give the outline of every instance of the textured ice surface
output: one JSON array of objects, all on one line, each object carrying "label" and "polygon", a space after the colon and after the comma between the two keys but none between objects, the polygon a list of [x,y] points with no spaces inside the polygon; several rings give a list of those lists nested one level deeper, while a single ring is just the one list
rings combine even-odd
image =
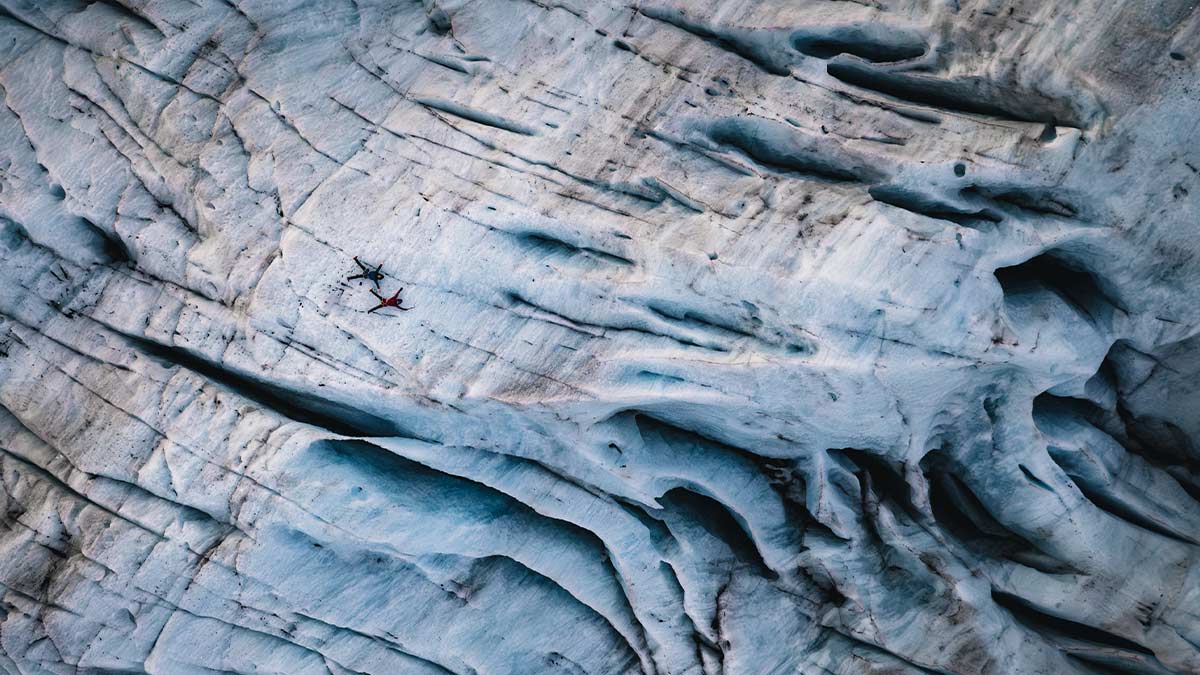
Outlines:
[{"label": "textured ice surface", "polygon": [[[1200,207],[1200,15],[1193,0],[586,1],[582,0],[0,0],[0,669],[13,673],[803,673],[1082,674],[1200,672]],[[384,298],[402,286],[405,311],[379,310],[351,257],[382,266]]]}]

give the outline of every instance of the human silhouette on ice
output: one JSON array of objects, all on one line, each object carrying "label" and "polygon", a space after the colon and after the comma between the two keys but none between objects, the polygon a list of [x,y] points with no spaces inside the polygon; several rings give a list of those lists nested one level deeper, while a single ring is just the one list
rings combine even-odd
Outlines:
[{"label": "human silhouette on ice", "polygon": [[407,308],[401,306],[402,301],[399,297],[404,288],[400,288],[394,295],[389,298],[385,298],[371,288],[370,292],[380,301],[378,305],[368,310],[368,314],[383,308],[392,307],[402,311],[407,311],[414,308],[411,307]]},{"label": "human silhouette on ice", "polygon": [[377,267],[373,268],[361,262],[355,255],[354,262],[361,268],[361,273],[346,278],[350,280],[362,278],[374,283],[377,290],[380,286],[380,282],[386,276],[381,272],[382,262]]}]

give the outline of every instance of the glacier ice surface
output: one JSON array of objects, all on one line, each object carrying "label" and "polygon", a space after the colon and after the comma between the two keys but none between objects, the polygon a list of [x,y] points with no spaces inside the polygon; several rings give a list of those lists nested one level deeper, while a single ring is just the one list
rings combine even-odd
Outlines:
[{"label": "glacier ice surface", "polygon": [[[1191,0],[880,0],[867,2],[736,0],[0,0],[0,670],[10,673],[900,674],[1000,675],[1200,672],[1200,76],[1200,14]],[[354,255],[381,269],[383,280],[355,279]],[[367,311],[401,287],[405,310]]]}]

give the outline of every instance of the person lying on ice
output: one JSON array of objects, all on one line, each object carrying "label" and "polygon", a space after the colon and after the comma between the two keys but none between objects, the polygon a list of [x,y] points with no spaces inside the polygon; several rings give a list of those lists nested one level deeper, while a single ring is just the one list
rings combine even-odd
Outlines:
[{"label": "person lying on ice", "polygon": [[407,308],[400,306],[402,301],[399,297],[404,288],[400,288],[394,295],[389,298],[385,298],[372,289],[370,291],[379,301],[378,305],[368,310],[368,314],[383,308],[392,307],[402,311],[407,311],[414,308],[411,307]]},{"label": "person lying on ice", "polygon": [[354,262],[362,269],[359,274],[347,277],[347,280],[350,280],[362,278],[374,283],[377,290],[385,275],[381,272],[382,264],[373,269],[369,266],[362,263],[355,255]]}]

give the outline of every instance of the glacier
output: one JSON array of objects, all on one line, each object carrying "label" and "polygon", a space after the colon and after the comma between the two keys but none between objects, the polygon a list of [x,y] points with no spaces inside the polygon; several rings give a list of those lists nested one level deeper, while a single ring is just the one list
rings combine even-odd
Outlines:
[{"label": "glacier", "polygon": [[728,675],[803,674],[1087,675],[1200,673],[1200,13],[1194,0],[719,0],[0,0],[0,623],[0,669],[7,673],[563,674]]}]

